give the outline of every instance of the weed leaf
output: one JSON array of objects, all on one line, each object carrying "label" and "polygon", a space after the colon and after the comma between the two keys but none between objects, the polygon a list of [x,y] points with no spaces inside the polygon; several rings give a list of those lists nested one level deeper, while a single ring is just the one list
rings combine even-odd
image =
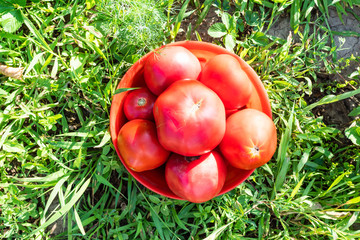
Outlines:
[{"label": "weed leaf", "polygon": [[360,122],[358,121],[354,121],[349,128],[345,129],[345,136],[353,142],[353,144],[360,146]]},{"label": "weed leaf", "polygon": [[360,106],[357,107],[351,111],[348,115],[349,116],[354,117],[358,115],[360,115]]},{"label": "weed leaf", "polygon": [[224,42],[226,49],[227,49],[232,52],[233,52],[233,51],[236,46],[236,37],[230,34],[229,34],[225,36]]},{"label": "weed leaf", "polygon": [[4,31],[10,33],[12,33],[16,31],[21,27],[23,23],[23,19],[20,11],[18,10],[12,10],[14,11],[9,11],[9,12],[1,16],[0,21],[1,26],[2,26]]},{"label": "weed leaf", "polygon": [[227,34],[227,30],[225,24],[221,23],[217,23],[213,24],[208,30],[208,34],[212,37],[217,38],[219,38]]}]

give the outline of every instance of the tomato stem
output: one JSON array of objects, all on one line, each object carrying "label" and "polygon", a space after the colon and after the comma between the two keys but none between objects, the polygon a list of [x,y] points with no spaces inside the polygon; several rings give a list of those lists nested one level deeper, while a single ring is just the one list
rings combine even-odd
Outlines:
[{"label": "tomato stem", "polygon": [[189,157],[185,156],[184,158],[187,162],[191,162],[199,159],[201,157],[199,156],[191,156]]},{"label": "tomato stem", "polygon": [[191,112],[195,112],[200,109],[201,105],[203,101],[203,99],[199,100],[198,102],[194,103],[194,104],[191,109]]},{"label": "tomato stem", "polygon": [[147,102],[146,99],[147,98],[139,98],[137,102],[138,106],[145,106]]},{"label": "tomato stem", "polygon": [[257,146],[253,146],[253,148],[251,148],[251,152],[252,156],[259,156],[260,152],[260,148]]}]

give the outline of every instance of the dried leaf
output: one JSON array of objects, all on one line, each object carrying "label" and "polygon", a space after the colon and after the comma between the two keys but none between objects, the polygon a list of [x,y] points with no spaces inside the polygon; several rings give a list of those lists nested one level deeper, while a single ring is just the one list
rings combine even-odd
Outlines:
[{"label": "dried leaf", "polygon": [[24,68],[22,67],[17,68],[11,67],[9,67],[5,65],[0,65],[0,74],[2,74],[9,77],[16,79],[22,79],[23,75],[23,72]]}]

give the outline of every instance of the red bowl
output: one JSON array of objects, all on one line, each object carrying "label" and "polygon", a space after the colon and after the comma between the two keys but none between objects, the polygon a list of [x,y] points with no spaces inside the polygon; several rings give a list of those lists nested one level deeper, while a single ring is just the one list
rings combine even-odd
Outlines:
[{"label": "red bowl", "polygon": [[[166,46],[181,46],[186,48],[194,54],[199,60],[202,66],[210,59],[214,56],[220,54],[229,54],[235,57],[240,63],[242,68],[247,74],[253,85],[255,91],[253,93],[249,102],[246,107],[260,110],[272,118],[272,115],[269,100],[265,89],[261,81],[255,71],[243,60],[236,55],[219,46],[210,43],[193,41],[183,41],[169,44]],[[117,144],[117,137],[120,129],[127,120],[123,111],[123,102],[128,92],[122,92],[113,97],[110,114],[110,131],[113,143],[117,153],[121,161],[125,167],[136,180],[149,189],[164,196],[175,199],[182,199],[177,196],[169,189],[165,180],[164,166],[153,170],[142,172],[136,172],[128,168],[125,164],[119,152]],[[144,86],[145,84],[143,77],[144,64],[151,53],[148,53],[134,64],[123,77],[117,88],[124,88]],[[233,189],[244,181],[252,174],[254,170],[243,170],[228,166],[228,171],[225,183],[219,195],[223,194]]]}]

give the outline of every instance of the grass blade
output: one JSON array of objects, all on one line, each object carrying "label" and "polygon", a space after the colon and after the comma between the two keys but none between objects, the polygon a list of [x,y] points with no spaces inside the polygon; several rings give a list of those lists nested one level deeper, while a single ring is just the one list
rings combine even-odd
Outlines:
[{"label": "grass blade", "polygon": [[300,0],[294,0],[294,1],[291,6],[290,23],[291,26],[294,31],[294,35],[295,34],[298,32],[300,21]]},{"label": "grass blade", "polygon": [[159,234],[161,239],[165,239],[164,236],[163,230],[162,229],[162,225],[159,219],[159,217],[153,209],[154,208],[150,208],[150,210],[151,216],[154,222],[156,228]]},{"label": "grass blade", "polygon": [[83,147],[93,147],[96,145],[91,143],[86,143],[85,141],[75,142],[68,141],[65,141],[61,142],[48,142],[55,147],[64,149],[73,150],[78,150]]},{"label": "grass blade", "polygon": [[332,103],[343,100],[349,98],[358,94],[360,94],[360,87],[359,89],[353,90],[342,94],[336,95],[329,95],[324,97],[317,102],[311,104],[304,108],[304,112],[305,112],[309,111],[318,106]]},{"label": "grass blade", "polygon": [[91,180],[91,178],[89,178],[74,195],[70,200],[69,202],[65,204],[62,208],[55,213],[52,217],[39,227],[33,231],[30,235],[31,236],[36,234],[36,233],[45,229],[50,225],[66,214],[82,196],[86,190]]},{"label": "grass blade", "polygon": [[74,212],[75,220],[79,229],[83,236],[87,235],[86,234],[86,232],[85,231],[79,215],[76,209],[77,208],[74,208]]},{"label": "grass blade", "polygon": [[174,208],[170,211],[172,211],[172,216],[173,218],[180,228],[186,231],[189,231],[188,227],[187,229],[183,221],[181,221],[177,213]]},{"label": "grass blade", "polygon": [[113,189],[120,194],[125,198],[127,198],[116,188],[106,179],[100,175],[96,174],[95,173],[95,178],[96,178],[98,182]]},{"label": "grass blade", "polygon": [[6,127],[6,130],[1,132],[2,135],[0,141],[0,150],[8,137],[9,136],[11,135],[11,130],[12,126],[17,122],[15,121],[14,121]]},{"label": "grass blade", "polygon": [[33,58],[29,65],[24,74],[24,76],[25,78],[28,74],[34,67],[39,61],[43,54],[45,54],[45,52],[41,52],[41,53],[36,54]]},{"label": "grass blade", "polygon": [[12,178],[18,180],[16,181],[29,182],[50,182],[55,181],[62,177],[67,173],[64,169],[61,169],[49,175],[44,177],[40,177],[24,178],[20,178],[14,177]]},{"label": "grass blade", "polygon": [[53,189],[47,201],[45,208],[43,212],[43,216],[42,220],[46,221],[45,220],[45,217],[48,209],[58,193],[60,189],[68,178],[70,176],[66,176],[61,179],[60,179]]},{"label": "grass blade", "polygon": [[58,62],[58,58],[55,58],[54,65],[52,69],[51,73],[50,77],[51,75],[51,78],[55,78],[57,74],[59,66]]},{"label": "grass blade", "polygon": [[73,33],[72,35],[74,38],[75,39],[86,44],[91,49],[98,54],[107,62],[108,62],[108,60],[104,53],[104,52],[101,51],[101,49],[91,42],[90,42],[86,39],[80,36]]},{"label": "grass blade", "polygon": [[311,150],[312,149],[308,148],[303,152],[303,154],[297,166],[297,173],[299,173],[303,168],[307,162],[309,158]]},{"label": "grass blade", "polygon": [[134,87],[130,88],[122,88],[116,89],[115,93],[114,94],[114,95],[124,92],[132,90],[139,89],[138,87]]},{"label": "grass blade", "polygon": [[291,113],[288,121],[287,122],[285,133],[282,135],[279,147],[277,159],[278,167],[278,171],[274,186],[273,193],[272,191],[271,199],[274,199],[276,192],[280,189],[283,184],[284,183],[290,162],[290,158],[287,156],[287,152],[292,132],[292,128],[294,121],[294,109],[295,105],[293,105]]},{"label": "grass blade", "polygon": [[352,226],[356,221],[360,212],[354,212],[350,218],[348,222],[343,228],[345,230]]},{"label": "grass blade", "polygon": [[218,236],[224,231],[225,231],[226,228],[234,222],[234,221],[231,222],[217,229],[213,232],[207,237],[203,240],[214,240],[218,239]]},{"label": "grass blade", "polygon": [[360,202],[360,197],[357,197],[353,198],[349,200],[344,204],[346,205],[355,204]]},{"label": "grass blade", "polygon": [[196,22],[195,27],[192,29],[196,30],[205,18],[207,15],[210,9],[210,8],[212,5],[213,0],[205,0],[205,2],[203,4],[204,7]]},{"label": "grass blade", "polygon": [[291,200],[298,192],[306,176],[306,175],[302,177],[302,178],[295,187],[292,192],[288,200],[288,201],[292,201]]},{"label": "grass blade", "polygon": [[333,189],[333,187],[337,185],[344,177],[344,176],[348,174],[348,172],[344,172],[344,173],[337,177],[334,181],[326,191],[319,196],[322,197],[324,196]]},{"label": "grass blade", "polygon": [[174,29],[172,33],[172,38],[174,39],[178,33],[179,30],[181,25],[182,20],[184,19],[186,10],[188,5],[190,1],[191,0],[186,0],[182,6],[176,18],[176,20],[174,25]]},{"label": "grass blade", "polygon": [[41,47],[47,51],[53,54],[54,55],[56,55],[52,50],[43,37],[43,34],[40,33],[30,20],[26,17],[24,13],[22,13],[22,14],[24,21],[25,25],[29,28],[30,32],[36,37],[39,42],[40,47]]},{"label": "grass blade", "polygon": [[97,145],[93,148],[102,148],[111,138],[110,132],[109,131],[105,131],[105,133],[100,143],[98,144],[100,145]]}]

